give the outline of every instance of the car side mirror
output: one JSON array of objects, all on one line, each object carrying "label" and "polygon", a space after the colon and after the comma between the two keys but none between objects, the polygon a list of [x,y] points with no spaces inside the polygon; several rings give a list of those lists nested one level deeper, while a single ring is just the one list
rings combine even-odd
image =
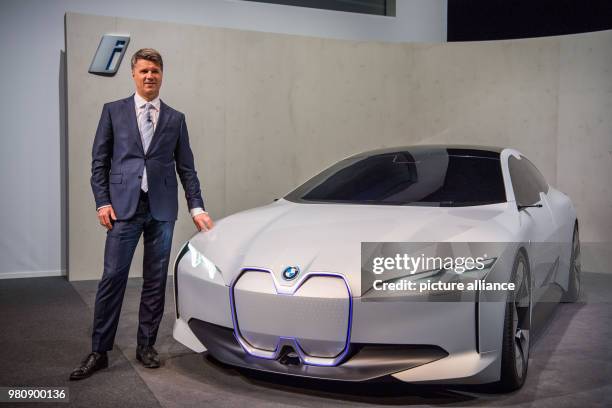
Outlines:
[{"label": "car side mirror", "polygon": [[517,207],[519,212],[527,208],[542,208],[542,204],[524,205],[517,204]]}]

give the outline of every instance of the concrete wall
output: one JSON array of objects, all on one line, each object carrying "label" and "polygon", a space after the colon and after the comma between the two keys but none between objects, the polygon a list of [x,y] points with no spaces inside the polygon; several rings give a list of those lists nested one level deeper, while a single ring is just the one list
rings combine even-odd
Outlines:
[{"label": "concrete wall", "polygon": [[557,174],[559,188],[573,198],[581,218],[581,239],[588,244],[583,246],[583,263],[587,270],[611,272],[612,258],[612,59],[612,30],[596,33],[564,37],[560,44],[559,80],[557,126]]},{"label": "concrete wall", "polygon": [[[104,233],[93,215],[93,203],[88,181],[91,143],[103,102],[125,97],[133,89],[128,64],[123,64],[116,78],[95,77],[86,72],[101,35],[107,32],[128,32],[133,36],[128,53],[144,46],[156,46],[165,57],[165,73],[162,99],[186,114],[197,166],[204,189],[207,207],[215,218],[272,201],[324,167],[349,154],[372,148],[417,143],[441,142],[512,146],[526,153],[543,172],[549,181],[571,195],[582,219],[582,241],[612,242],[612,189],[607,180],[612,173],[610,105],[612,98],[610,66],[612,31],[566,37],[498,42],[438,44],[399,44],[337,40],[70,14],[67,19],[70,198],[70,279],[92,279],[100,276]],[[194,231],[182,199],[181,216],[176,226],[174,252]],[[132,273],[139,274],[140,253]]]},{"label": "concrete wall", "polygon": [[440,42],[446,40],[446,0],[397,0],[397,17],[384,17],[235,0],[149,0],[145,3],[134,0],[0,0],[0,54],[2,58],[2,73],[0,87],[4,93],[0,121],[3,125],[3,136],[0,140],[0,185],[2,189],[0,196],[0,222],[2,229],[0,236],[0,278],[55,275],[62,274],[65,268],[63,244],[65,240],[65,161],[63,144],[65,124],[63,120],[65,111],[63,54],[64,48],[64,13],[73,12],[234,28],[335,38],[390,41],[425,41]]}]

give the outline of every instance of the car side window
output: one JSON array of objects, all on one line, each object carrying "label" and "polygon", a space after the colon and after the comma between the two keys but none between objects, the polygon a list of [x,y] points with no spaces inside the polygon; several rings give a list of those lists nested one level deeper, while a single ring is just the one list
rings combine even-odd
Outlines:
[{"label": "car side window", "polygon": [[512,155],[508,161],[509,170],[517,204],[522,205],[532,205],[537,203],[540,199],[539,193],[541,190],[538,180],[533,174],[526,159],[518,159]]},{"label": "car side window", "polygon": [[522,160],[525,161],[525,165],[532,176],[537,182],[539,191],[544,193],[548,193],[548,184],[543,176],[540,172],[526,157],[522,157]]}]

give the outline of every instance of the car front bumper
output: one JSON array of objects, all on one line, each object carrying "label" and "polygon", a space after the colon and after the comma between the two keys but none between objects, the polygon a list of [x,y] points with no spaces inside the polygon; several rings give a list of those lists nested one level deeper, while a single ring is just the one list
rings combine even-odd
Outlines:
[{"label": "car front bumper", "polygon": [[244,345],[242,335],[237,334],[231,287],[218,280],[214,281],[195,268],[184,257],[177,262],[175,269],[175,287],[177,314],[173,335],[175,339],[196,352],[208,351],[213,357],[225,363],[257,370],[308,377],[349,381],[360,381],[390,375],[401,381],[416,383],[450,383],[473,384],[494,382],[499,379],[501,363],[499,348],[503,311],[505,303],[380,301],[367,301],[351,296],[350,324],[342,359],[330,365],[303,362],[303,353],[295,353],[300,343],[293,342],[291,334],[279,339],[274,352],[269,359],[254,355]]}]

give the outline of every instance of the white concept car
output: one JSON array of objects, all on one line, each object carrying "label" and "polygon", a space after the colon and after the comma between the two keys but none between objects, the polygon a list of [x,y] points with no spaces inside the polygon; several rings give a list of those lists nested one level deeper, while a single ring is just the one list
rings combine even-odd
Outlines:
[{"label": "white concept car", "polygon": [[[213,230],[196,234],[181,250],[174,265],[176,316],[173,337],[196,352],[205,352],[225,364],[288,375],[347,381],[362,381],[388,376],[409,383],[479,384],[496,383],[503,391],[518,389],[525,381],[535,321],[534,311],[541,302],[576,301],[580,291],[580,248],[576,212],[568,196],[550,186],[531,162],[515,149],[466,146],[411,146],[365,152],[340,161],[274,203],[235,214],[219,220]],[[458,243],[489,245],[489,253],[482,270],[463,273],[461,279],[514,284],[514,290],[498,293],[475,290],[468,297],[423,292],[409,295],[381,294],[372,288],[362,243],[401,243],[405,242]],[[441,268],[424,274],[408,274],[406,279],[453,282],[458,273]],[[397,282],[402,276],[381,274],[379,282]]]}]

